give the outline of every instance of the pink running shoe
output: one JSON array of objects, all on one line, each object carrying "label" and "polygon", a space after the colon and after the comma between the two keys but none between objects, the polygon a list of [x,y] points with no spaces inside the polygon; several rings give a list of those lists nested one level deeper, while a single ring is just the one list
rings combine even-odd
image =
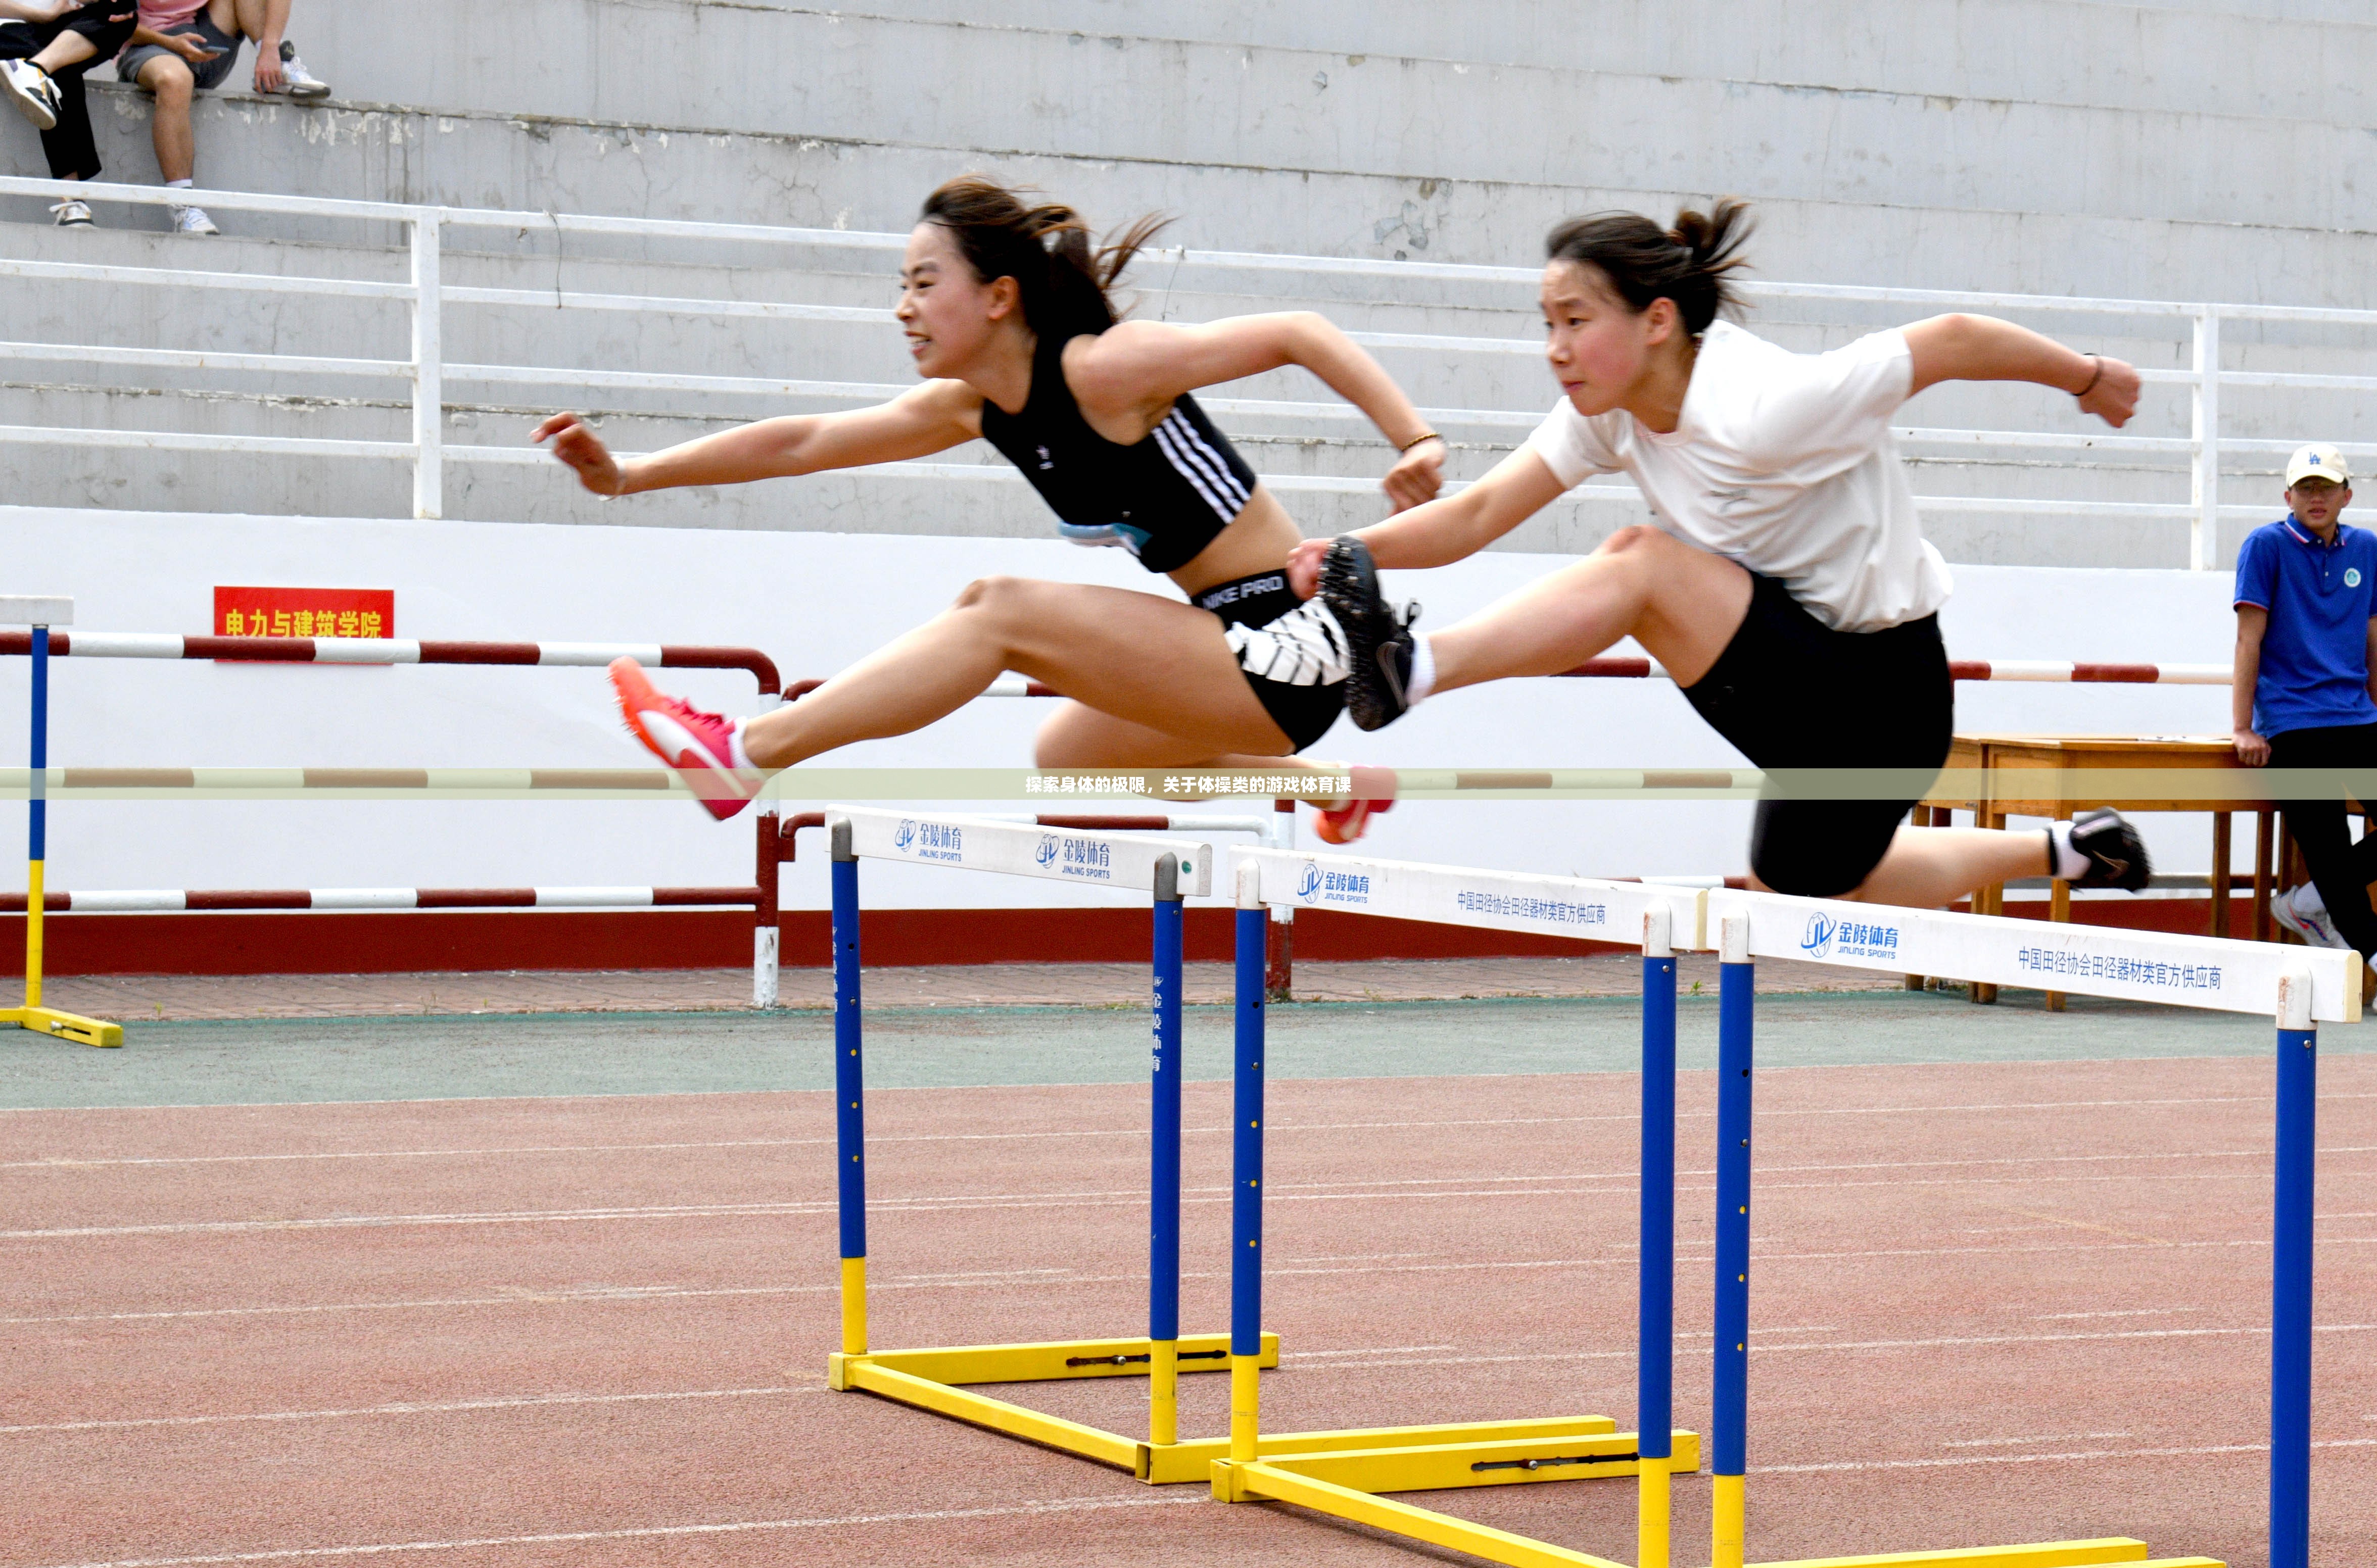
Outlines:
[{"label": "pink running shoe", "polygon": [[611,662],[609,672],[627,727],[644,745],[682,776],[704,808],[721,821],[735,815],[757,794],[766,777],[761,771],[734,767],[734,721],[656,691],[636,660],[624,657]]},{"label": "pink running shoe", "polygon": [[1356,796],[1335,805],[1320,808],[1315,825],[1316,834],[1326,843],[1342,847],[1357,841],[1365,835],[1371,816],[1392,810],[1397,781],[1392,769],[1356,766],[1348,768]]},{"label": "pink running shoe", "polygon": [[1371,815],[1392,810],[1392,800],[1354,799],[1339,806],[1320,808],[1315,824],[1316,834],[1324,842],[1337,847],[1358,841],[1365,834]]}]

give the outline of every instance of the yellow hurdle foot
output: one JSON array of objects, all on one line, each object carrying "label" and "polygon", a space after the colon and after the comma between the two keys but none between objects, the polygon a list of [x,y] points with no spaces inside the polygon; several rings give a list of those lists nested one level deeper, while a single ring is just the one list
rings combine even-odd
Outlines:
[{"label": "yellow hurdle foot", "polygon": [[13,1024],[34,1032],[96,1047],[120,1047],[123,1043],[123,1029],[119,1024],[90,1018],[44,1006],[37,1005],[0,1010],[0,1025]]}]

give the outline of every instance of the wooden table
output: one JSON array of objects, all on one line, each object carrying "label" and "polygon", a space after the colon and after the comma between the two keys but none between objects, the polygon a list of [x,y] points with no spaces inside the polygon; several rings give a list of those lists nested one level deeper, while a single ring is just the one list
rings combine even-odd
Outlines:
[{"label": "wooden table", "polygon": [[[2275,831],[2275,805],[2248,786],[2256,771],[2238,763],[2228,736],[2126,736],[1984,733],[1956,736],[1947,767],[1989,770],[1989,794],[1978,797],[1948,790],[1930,796],[1916,811],[1917,821],[1944,826],[1954,810],[1970,810],[1979,826],[2002,828],[2010,815],[2067,820],[2079,811],[2108,806],[2125,813],[2205,812],[2213,814],[2213,861],[2209,935],[2229,936],[2230,865],[2232,813],[2252,810],[2256,818],[2252,936],[2269,941],[2275,933],[2269,906],[2274,878],[2294,860],[2290,836]],[[2078,769],[2116,771],[2200,770],[2238,775],[2236,794],[2202,800],[2115,790],[2077,799],[2041,782],[2037,795],[2021,790],[2021,773],[2063,774]],[[2049,920],[2061,923],[2070,920],[2070,886],[2060,878],[2051,884]],[[1975,913],[2003,913],[2003,886],[1978,889],[1972,897]],[[1975,1002],[1994,1002],[1997,987],[1975,983],[1971,992]],[[2062,994],[2049,992],[2049,1009],[2062,1010]],[[1909,977],[1910,987],[1920,987],[1921,977]]]}]

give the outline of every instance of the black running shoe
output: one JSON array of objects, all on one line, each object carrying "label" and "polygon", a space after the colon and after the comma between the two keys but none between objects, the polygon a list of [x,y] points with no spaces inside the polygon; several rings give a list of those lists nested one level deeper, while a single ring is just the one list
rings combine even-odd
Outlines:
[{"label": "black running shoe", "polygon": [[1333,540],[1322,567],[1320,592],[1324,603],[1346,636],[1351,657],[1347,683],[1347,711],[1361,731],[1378,731],[1401,717],[1409,706],[1406,695],[1415,644],[1409,629],[1420,612],[1416,602],[1397,610],[1380,596],[1376,565],[1366,545],[1349,535]]},{"label": "black running shoe", "polygon": [[2076,815],[2071,833],[2071,843],[2090,861],[2087,870],[2072,885],[2079,887],[2118,887],[2135,893],[2147,887],[2152,871],[2149,854],[2132,826],[2114,810],[2099,809]]}]

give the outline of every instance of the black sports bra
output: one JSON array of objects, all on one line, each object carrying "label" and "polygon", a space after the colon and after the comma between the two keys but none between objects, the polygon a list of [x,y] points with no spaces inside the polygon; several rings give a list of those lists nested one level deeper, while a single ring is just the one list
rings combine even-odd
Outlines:
[{"label": "black sports bra", "polygon": [[1043,339],[1036,351],[1030,391],[1024,410],[1012,415],[985,399],[981,411],[983,435],[1018,468],[1057,514],[1063,537],[1083,545],[1118,545],[1131,551],[1150,572],[1173,572],[1194,559],[1249,504],[1257,477],[1189,396],[1183,394],[1148,437],[1129,446],[1107,441],[1085,422],[1064,378],[1061,358],[1066,340]]}]

